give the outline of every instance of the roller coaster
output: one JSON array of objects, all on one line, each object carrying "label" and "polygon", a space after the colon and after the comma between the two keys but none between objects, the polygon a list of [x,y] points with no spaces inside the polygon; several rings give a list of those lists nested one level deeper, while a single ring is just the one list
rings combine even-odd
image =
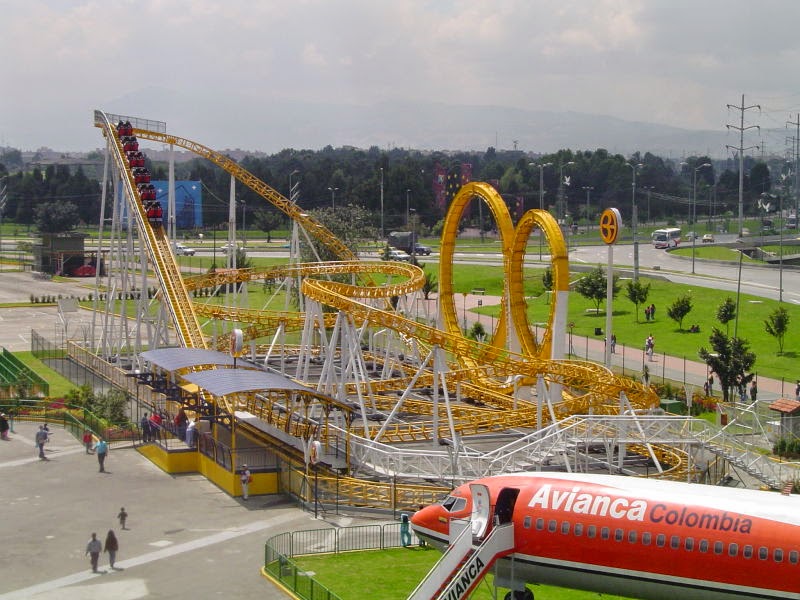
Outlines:
[{"label": "roller coaster", "polygon": [[[653,442],[641,420],[659,401],[648,387],[591,362],[563,359],[569,283],[568,253],[558,224],[547,211],[530,210],[514,225],[503,198],[487,183],[474,182],[464,185],[451,201],[442,230],[435,324],[411,316],[410,306],[420,298],[426,276],[418,266],[400,262],[362,260],[310,214],[229,158],[198,143],[166,133],[166,124],[95,111],[94,125],[101,129],[107,144],[106,173],[115,197],[111,219],[101,214],[101,239],[109,238],[107,267],[97,282],[107,293],[97,295],[98,342],[92,352],[105,357],[129,356],[136,368],[142,351],[162,347],[226,348],[230,330],[241,327],[253,361],[315,391],[289,406],[264,389],[212,399],[232,415],[242,408],[304,438],[303,442],[317,441],[324,450],[346,446],[348,475],[401,475],[409,480],[451,482],[483,476],[501,469],[541,468],[554,462],[571,471],[589,463],[588,446],[605,445],[609,464],[618,457],[617,470],[625,473],[622,455],[640,457],[657,466],[652,472],[665,477],[691,479],[691,459],[681,445]],[[184,277],[173,253],[168,228],[150,213],[141,193],[142,174],[126,149],[131,137],[189,150],[215,164],[291,219],[309,245],[319,244],[339,260],[296,263],[265,269],[223,269]],[[505,275],[499,317],[486,343],[468,338],[460,326],[453,279],[454,256],[461,218],[473,200],[486,204],[497,228]],[[532,327],[523,290],[523,274],[528,240],[535,229],[541,229],[549,248],[554,286],[546,327]],[[292,286],[298,286],[301,309],[269,310],[247,308],[234,298],[222,304],[199,298],[198,290],[240,290],[251,281],[279,281],[288,296]],[[627,418],[623,437],[613,419]],[[144,294],[154,280],[157,293]],[[104,222],[111,221],[111,231],[104,236]],[[576,421],[574,415],[592,415]]]}]

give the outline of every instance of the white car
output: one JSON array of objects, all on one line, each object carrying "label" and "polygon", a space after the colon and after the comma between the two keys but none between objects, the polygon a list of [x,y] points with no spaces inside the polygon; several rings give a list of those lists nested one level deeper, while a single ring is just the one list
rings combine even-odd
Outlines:
[{"label": "white car", "polygon": [[388,260],[397,261],[402,261],[407,262],[411,260],[411,256],[403,250],[395,249],[390,249],[388,255]]},{"label": "white car", "polygon": [[[233,244],[227,243],[221,247],[221,250],[223,254],[227,254],[230,249],[235,247]],[[243,249],[241,246],[236,246],[236,249],[239,251]]]},{"label": "white car", "polygon": [[174,245],[174,251],[176,255],[192,256],[196,253],[195,249],[188,247],[181,243],[176,242]]}]

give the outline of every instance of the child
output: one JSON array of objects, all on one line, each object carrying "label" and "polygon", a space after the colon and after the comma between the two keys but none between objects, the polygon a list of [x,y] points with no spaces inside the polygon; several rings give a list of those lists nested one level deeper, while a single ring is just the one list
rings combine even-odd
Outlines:
[{"label": "child", "polygon": [[92,448],[93,436],[88,430],[83,433],[83,441],[87,455],[92,453]]},{"label": "child", "polygon": [[126,521],[128,514],[125,510],[123,506],[117,516],[122,530],[126,530]]}]

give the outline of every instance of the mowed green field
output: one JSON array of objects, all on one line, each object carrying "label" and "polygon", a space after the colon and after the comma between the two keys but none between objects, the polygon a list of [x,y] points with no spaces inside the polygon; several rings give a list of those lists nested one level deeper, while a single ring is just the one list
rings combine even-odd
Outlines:
[{"label": "mowed green field", "polygon": [[[344,600],[361,600],[368,598],[383,600],[405,600],[441,556],[440,552],[430,547],[416,547],[396,548],[378,551],[364,551],[325,555],[296,557],[294,561],[310,576]],[[530,586],[537,600],[625,600],[624,597],[541,585]],[[490,600],[494,599],[491,576],[487,576],[470,597],[474,600]],[[503,588],[498,598],[502,599],[507,591]]]}]

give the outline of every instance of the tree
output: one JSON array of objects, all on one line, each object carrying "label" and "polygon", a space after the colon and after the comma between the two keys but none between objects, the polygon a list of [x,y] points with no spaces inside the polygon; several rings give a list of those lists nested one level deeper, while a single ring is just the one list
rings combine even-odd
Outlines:
[{"label": "tree", "polygon": [[682,330],[682,322],[685,317],[693,308],[691,296],[687,295],[677,298],[674,303],[667,308],[667,313],[670,318],[679,324],[679,329]]},{"label": "tree", "polygon": [[547,267],[544,272],[542,276],[542,282],[544,289],[548,291],[552,291],[554,282],[552,269],[551,267]]},{"label": "tree", "polygon": [[639,323],[638,310],[639,305],[645,303],[648,297],[650,288],[650,284],[644,284],[640,281],[636,280],[629,280],[626,287],[626,294],[628,299],[635,304],[636,310],[636,322]]},{"label": "tree", "polygon": [[[584,297],[594,302],[596,314],[599,314],[600,303],[606,298],[607,292],[607,279],[604,269],[600,265],[577,281],[575,287],[576,291]],[[618,276],[614,274],[612,284],[612,298],[616,297],[620,289],[618,282]]]},{"label": "tree", "polygon": [[779,354],[783,354],[784,344],[784,338],[787,331],[790,319],[788,312],[784,307],[779,307],[772,312],[765,321],[765,329],[767,333],[777,339],[779,347]]},{"label": "tree", "polygon": [[713,351],[709,351],[701,347],[698,353],[700,357],[707,365],[712,372],[716,373],[722,388],[724,401],[728,402],[731,396],[731,392],[734,388],[744,386],[753,379],[754,374],[749,372],[755,363],[756,355],[750,351],[748,342],[739,338],[730,338],[715,327],[709,338],[709,342]]},{"label": "tree", "polygon": [[732,298],[729,297],[717,308],[716,315],[717,320],[722,324],[726,325],[726,334],[729,334],[729,322],[736,317],[736,305]]},{"label": "tree", "polygon": [[267,236],[267,243],[271,243],[271,231],[280,228],[284,222],[282,215],[273,210],[259,209],[255,209],[253,216],[254,226],[258,229],[265,232]]},{"label": "tree", "polygon": [[423,286],[421,290],[424,296],[424,300],[428,300],[430,293],[436,292],[438,289],[438,283],[435,275],[425,270],[425,280]]},{"label": "tree", "polygon": [[34,210],[34,222],[40,233],[47,234],[56,234],[68,232],[76,228],[80,222],[80,217],[76,205],[69,202],[49,202],[37,206]]}]

